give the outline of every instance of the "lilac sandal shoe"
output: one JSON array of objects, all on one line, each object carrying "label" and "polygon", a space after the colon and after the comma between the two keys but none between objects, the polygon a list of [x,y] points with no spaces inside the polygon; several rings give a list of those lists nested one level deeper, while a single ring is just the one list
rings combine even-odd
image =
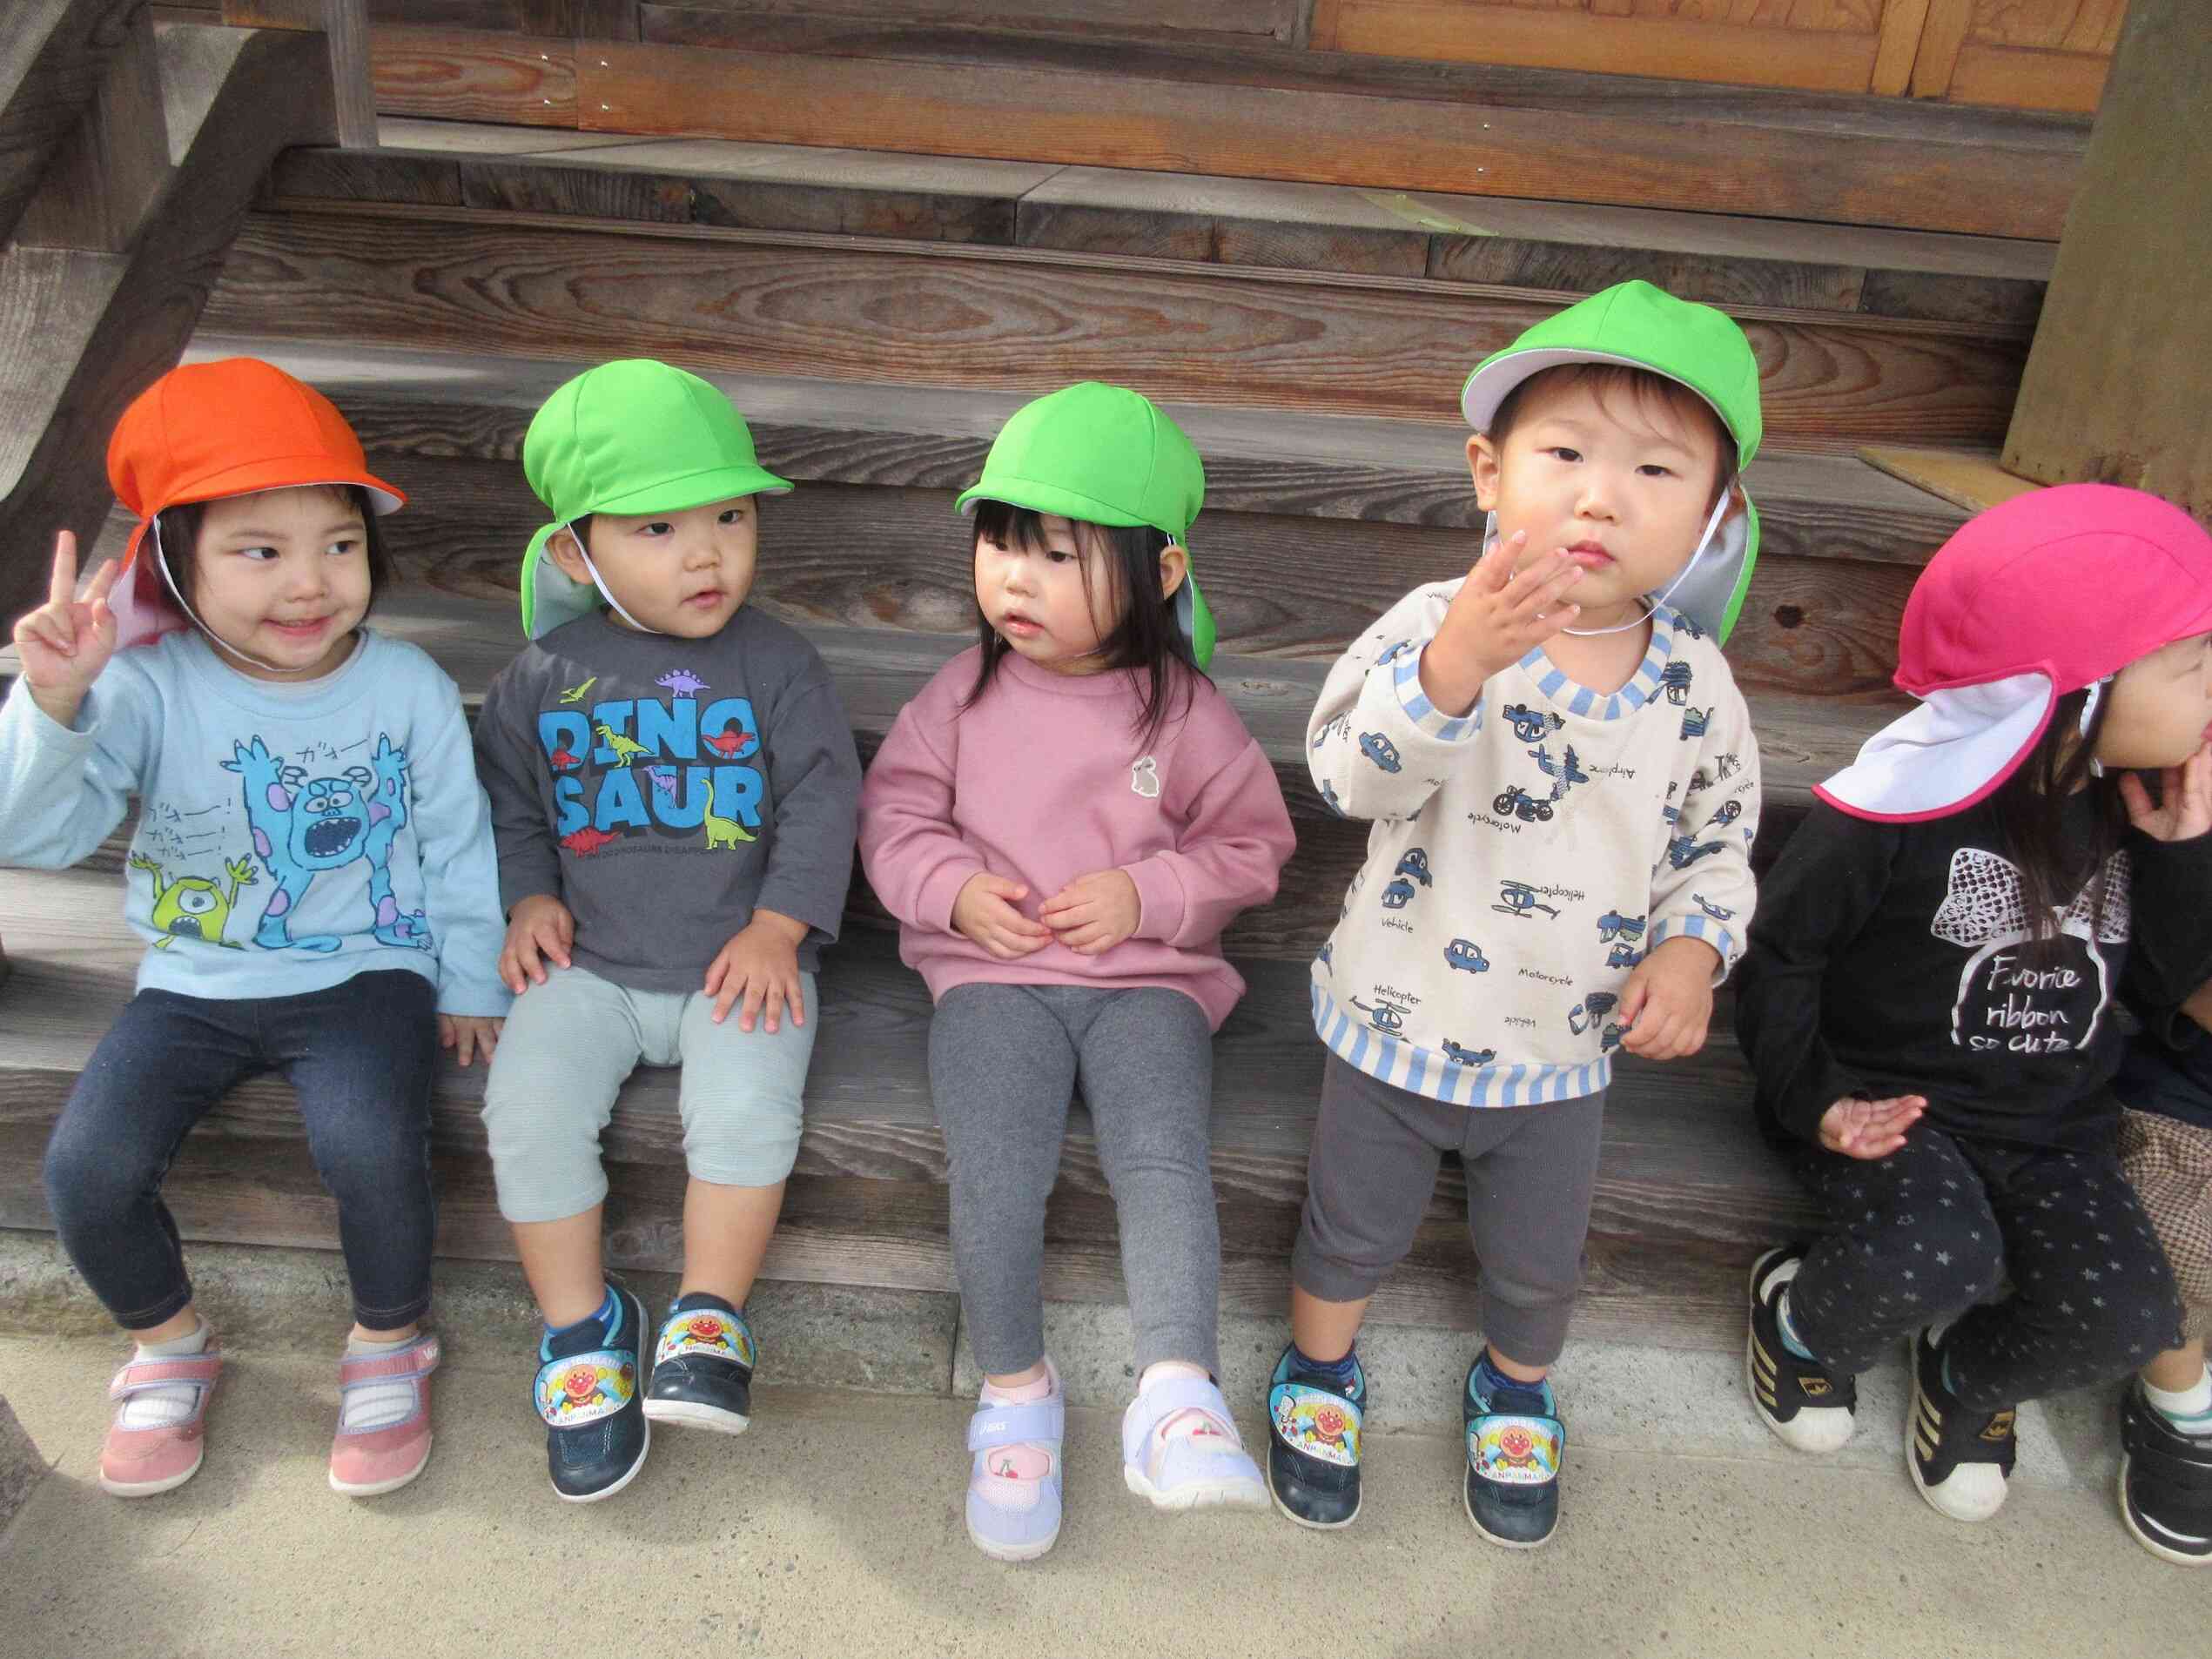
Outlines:
[{"label": "lilac sandal shoe", "polygon": [[[106,1436],[100,1460],[99,1485],[113,1496],[130,1498],[151,1496],[179,1487],[198,1472],[203,1459],[205,1419],[222,1366],[221,1350],[212,1341],[199,1354],[173,1358],[130,1360],[118,1371],[110,1386],[109,1397],[118,1403],[118,1414]],[[191,1414],[180,1421],[143,1428],[124,1428],[121,1407],[136,1394],[184,1385],[195,1385],[198,1391]]]},{"label": "lilac sandal shoe", "polygon": [[[1037,1559],[1052,1548],[1061,1524],[1063,1475],[1060,1449],[1065,1428],[1065,1394],[1057,1373],[1047,1362],[1052,1393],[1044,1400],[1021,1403],[980,1402],[969,1424],[966,1442],[973,1458],[965,1507],[967,1530],[976,1547],[994,1559],[1013,1562]],[[1043,1446],[1050,1463],[1043,1475],[1015,1476],[1005,1449],[1026,1443]]]}]

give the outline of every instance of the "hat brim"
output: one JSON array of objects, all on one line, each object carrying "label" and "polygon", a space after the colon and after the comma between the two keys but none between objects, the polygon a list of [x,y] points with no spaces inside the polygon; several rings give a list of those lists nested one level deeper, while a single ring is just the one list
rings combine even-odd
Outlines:
[{"label": "hat brim", "polygon": [[1948,816],[1973,807],[1996,790],[2013,775],[2048,726],[2058,696],[2052,675],[2037,669],[1989,682],[1930,690],[1919,706],[1868,739],[1852,764],[1814,788],[1816,796],[1850,816],[1882,822],[1913,823]]},{"label": "hat brim", "polygon": [[1614,365],[1643,370],[1688,387],[1711,407],[1737,446],[1739,468],[1752,459],[1727,415],[1725,404],[1712,389],[1634,356],[1572,347],[1536,347],[1523,351],[1507,350],[1486,360],[1471,372],[1462,391],[1462,413],[1473,430],[1487,433],[1507,395],[1528,379],[1553,367],[1587,363]]},{"label": "hat brim", "polygon": [[142,509],[142,517],[150,518],[171,507],[292,487],[358,487],[368,493],[373,512],[380,518],[397,511],[406,504],[406,495],[392,485],[365,470],[333,467],[326,454],[291,459],[260,459],[191,482],[189,487]]}]

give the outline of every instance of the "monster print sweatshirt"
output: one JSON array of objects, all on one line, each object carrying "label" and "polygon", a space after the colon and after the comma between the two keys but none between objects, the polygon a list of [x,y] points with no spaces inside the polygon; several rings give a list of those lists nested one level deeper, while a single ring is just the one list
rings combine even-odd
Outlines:
[{"label": "monster print sweatshirt", "polygon": [[366,971],[408,970],[433,982],[440,1013],[502,1017],[510,1003],[496,970],[503,934],[487,803],[471,762],[468,733],[454,685],[421,650],[364,628],[353,655],[334,673],[306,683],[254,681],[230,668],[198,632],[180,632],[116,654],[69,728],[53,722],[18,680],[0,712],[0,863],[62,869],[86,859],[120,823],[133,796],[140,806],[125,872],[127,924],[147,942],[138,986],[215,999],[288,996],[327,989]]},{"label": "monster print sweatshirt", "polygon": [[1578,1098],[1604,1088],[1624,1030],[1617,1011],[1627,977],[1650,949],[1680,934],[1706,941],[1718,955],[1717,980],[1737,957],[1755,896],[1748,856],[1759,815],[1759,760],[1746,709],[1718,648],[1671,608],[1656,613],[1644,662],[1620,690],[1604,695],[1571,682],[1539,648],[1490,680],[1466,716],[1446,716],[1422,695],[1419,664],[1460,585],[1457,580],[1416,588],[1335,662],[1308,723],[1308,765],[1327,805],[1371,823],[1366,860],[1349,886],[1341,918],[1311,970],[1314,1027],[1333,1052],[1382,1082],[1446,1102],[1497,1107]]},{"label": "monster print sweatshirt", "polygon": [[[2086,875],[2051,918],[2056,937],[2034,949],[2022,884],[1991,804],[1921,823],[1866,821],[1818,802],[1768,876],[1738,988],[1738,1036],[1757,1077],[1756,1111],[1772,1137],[1817,1143],[1819,1118],[1837,1099],[1922,1094],[1929,1103],[1921,1124],[1950,1133],[2020,1146],[2095,1149],[2108,1146],[2118,1110],[2110,1085],[2135,1028],[2121,996],[2147,1011],[2175,1011],[2208,971],[2203,917],[2212,837],[2169,845],[2131,831],[2099,878]],[[2078,841],[2088,844],[2093,806],[2086,792],[2069,803]]]},{"label": "monster print sweatshirt", "polygon": [[849,722],[820,655],[796,631],[746,605],[712,638],[693,641],[628,629],[602,610],[548,633],[502,670],[489,690],[477,734],[479,766],[491,797],[504,906],[540,893],[561,899],[576,918],[573,962],[616,984],[648,991],[696,991],[720,950],[763,908],[806,924],[798,964],[813,972],[823,944],[837,938],[850,881],[860,769]]},{"label": "monster print sweatshirt", "polygon": [[[1188,707],[1177,702],[1159,736],[1147,742],[1138,722],[1141,700],[1132,675],[1118,672],[1075,678],[1056,675],[1008,652],[984,695],[963,709],[977,677],[980,652],[972,648],[951,661],[904,709],[871,767],[863,798],[860,851],[871,886],[901,924],[902,958],[922,973],[934,997],[967,983],[1170,988],[1191,996],[1217,1031],[1245,988],[1220,953],[1220,934],[1240,910],[1269,902],[1295,843],[1272,764],[1220,692],[1201,676],[1190,676]],[[1074,877],[1111,868],[1126,871],[1139,892],[1140,916],[1133,936],[1097,957],[1079,955],[1052,941],[1019,960],[1000,960],[951,928],[953,901],[971,877],[986,872],[1027,884],[1030,895],[1018,906],[1029,917]]]}]

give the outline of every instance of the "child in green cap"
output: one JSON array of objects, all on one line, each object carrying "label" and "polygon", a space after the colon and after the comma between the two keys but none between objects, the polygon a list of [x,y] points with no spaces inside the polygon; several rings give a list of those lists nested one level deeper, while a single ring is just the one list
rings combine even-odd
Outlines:
[{"label": "child in green cap", "polygon": [[1482,1266],[1483,1349],[1465,1380],[1466,1510],[1484,1537],[1513,1547],[1541,1545],[1556,1529],[1563,1427],[1546,1373],[1562,1349],[1579,1279],[1613,1051],[1671,1060],[1703,1046],[1715,985],[1738,954],[1754,894],[1748,856],[1758,814],[1758,760],[1747,712],[1720,653],[1755,556],[1757,520],[1736,479],[1758,442],[1758,367],[1743,333],[1727,317],[1636,281],[1602,292],[1536,326],[1476,368],[1462,394],[1476,500],[1493,515],[1483,556],[1465,578],[1419,588],[1390,609],[1333,668],[1308,726],[1310,769],[1329,806],[1374,824],[1366,860],[1311,973],[1314,1026],[1329,1050],[1310,1158],[1309,1191],[1293,1260],[1292,1333],[1269,1388],[1270,1483],[1278,1508],[1308,1527],[1348,1525],[1360,1508],[1359,1428],[1368,1393],[1354,1345],[1368,1297],[1411,1244],[1445,1150],[1465,1160],[1469,1227]]},{"label": "child in green cap", "polygon": [[[534,418],[522,452],[528,479],[553,515],[530,542],[521,581],[527,648],[492,684],[477,731],[479,769],[490,795],[508,928],[500,970],[517,999],[486,1089],[484,1112],[499,1200],[546,1325],[535,1388],[555,1492],[575,1502],[611,1496],[642,1467],[653,1421],[736,1433],[747,1427],[756,1341],[743,1309],[775,1225],[800,1137],[803,1090],[817,1029],[814,971],[823,945],[837,938],[848,886],[860,770],[847,718],[823,661],[800,635],[747,604],[757,554],[757,497],[790,486],[759,467],[747,426],[714,386],[657,361],[607,363],[562,385]],[[600,1253],[604,1176],[597,1145],[622,1082],[638,1064],[683,1066],[680,1098],[688,1173],[680,1293],[656,1328],[635,1293],[608,1285]]]},{"label": "child in green cap", "polygon": [[1265,1489],[1216,1383],[1219,1238],[1208,1155],[1212,1038],[1245,989],[1221,954],[1220,932],[1240,910],[1270,900],[1294,838],[1271,763],[1204,673],[1214,635],[1185,546],[1203,496],[1203,468],[1187,437],[1151,402],[1129,390],[1086,382],[1032,402],[1010,418],[960,507],[975,510],[972,559],[980,643],[951,661],[903,711],[871,766],[862,798],[860,850],[872,888],[901,924],[901,952],[933,994],[930,1081],[951,1164],[951,1232],[969,1338],[986,1381],[968,1434],[967,1529],[978,1548],[998,1560],[1031,1560],[1051,1548],[1060,1526],[1063,1390],[1044,1345],[1040,1288],[1046,1198],[1056,1180],[1071,1092],[1079,1082],[1117,1206],[1140,1376],[1122,1432],[1126,1484],[1161,1508],[1266,1505]]}]

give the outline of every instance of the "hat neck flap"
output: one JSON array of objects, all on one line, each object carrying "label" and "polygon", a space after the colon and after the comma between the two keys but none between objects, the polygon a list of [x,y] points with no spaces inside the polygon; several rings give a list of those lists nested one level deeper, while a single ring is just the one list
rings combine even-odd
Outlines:
[{"label": "hat neck flap", "polygon": [[1946,816],[1967,809],[1990,796],[2010,777],[2046,729],[2058,697],[2052,676],[2040,668],[1982,682],[1939,688],[1925,694],[1920,705],[1866,740],[1853,763],[1814,788],[1820,799],[1852,816],[1878,821],[1910,823]]}]

